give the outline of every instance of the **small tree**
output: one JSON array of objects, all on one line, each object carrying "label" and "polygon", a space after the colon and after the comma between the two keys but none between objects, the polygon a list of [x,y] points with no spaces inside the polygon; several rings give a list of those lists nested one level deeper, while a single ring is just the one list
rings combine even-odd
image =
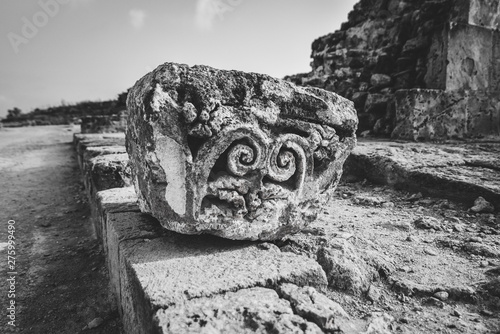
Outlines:
[{"label": "small tree", "polygon": [[14,119],[19,117],[22,113],[21,109],[15,107],[13,108],[8,110],[7,113],[8,111],[7,119]]}]

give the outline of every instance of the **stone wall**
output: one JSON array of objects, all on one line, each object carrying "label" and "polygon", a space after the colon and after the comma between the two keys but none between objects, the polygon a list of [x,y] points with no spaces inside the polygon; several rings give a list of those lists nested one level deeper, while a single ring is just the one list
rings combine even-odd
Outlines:
[{"label": "stone wall", "polygon": [[81,118],[81,133],[115,133],[124,132],[126,127],[126,111],[124,111],[119,114],[109,115],[100,115],[86,116]]},{"label": "stone wall", "polygon": [[[336,92],[354,101],[360,121],[358,132],[404,139],[435,139],[462,138],[493,135],[500,136],[498,120],[500,113],[495,102],[500,91],[499,32],[495,30],[500,20],[500,1],[464,0],[457,1],[441,0],[418,0],[414,1],[388,0],[362,0],[355,5],[346,22],[342,24],[341,29],[315,40],[312,44],[312,72],[286,77],[297,84],[319,87]],[[426,108],[419,104],[420,109],[410,109],[403,97],[406,93],[411,101],[417,87],[420,97],[446,96],[445,100],[427,100],[432,106],[442,105],[444,109]],[[431,115],[426,115],[427,110],[449,114],[451,109],[454,119],[461,119],[459,127],[463,130],[448,129],[446,124],[432,124],[432,120],[443,121]],[[409,124],[407,116],[416,117],[415,113],[426,119],[419,128],[405,128],[405,124]],[[473,95],[480,103],[466,103],[463,108],[455,104],[453,97],[460,96],[466,99]],[[445,130],[435,132],[433,128],[444,126]],[[482,107],[473,110],[475,104]],[[443,93],[432,92],[440,89]],[[470,122],[475,124],[471,129]]]}]

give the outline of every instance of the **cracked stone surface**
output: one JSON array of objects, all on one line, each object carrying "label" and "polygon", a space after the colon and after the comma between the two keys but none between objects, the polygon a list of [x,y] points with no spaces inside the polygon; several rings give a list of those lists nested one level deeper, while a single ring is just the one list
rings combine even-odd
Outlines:
[{"label": "cracked stone surface", "polygon": [[168,229],[187,234],[209,233],[231,239],[272,240],[300,230],[316,218],[319,207],[330,197],[340,178],[344,161],[356,143],[357,116],[351,102],[333,93],[311,87],[298,87],[291,83],[260,74],[218,70],[208,67],[165,63],[138,81],[129,93],[127,104],[129,111],[127,134],[127,152],[129,153],[141,210],[152,214]]},{"label": "cracked stone surface", "polygon": [[90,160],[84,162],[85,168],[84,172],[87,184],[87,189],[95,193],[99,191],[114,188],[118,188],[130,186],[132,181],[131,182],[130,170],[128,164],[129,159],[127,153],[120,153],[118,154],[109,154],[99,155],[90,159]]},{"label": "cracked stone surface", "polygon": [[410,189],[434,196],[438,196],[461,201],[471,206],[480,196],[489,201],[493,206],[489,211],[500,209],[500,146],[500,142],[474,142],[463,144],[452,142],[444,144],[427,144],[381,141],[361,141],[349,157],[345,166],[346,174],[353,176],[361,176],[379,184],[385,184],[399,188]]},{"label": "cracked stone surface", "polygon": [[342,331],[349,328],[348,322],[350,318],[343,308],[337,303],[329,299],[324,295],[320,293],[313,287],[301,287],[291,284],[283,284],[278,290],[282,297],[290,301],[296,313],[304,318],[317,324],[323,329],[327,331]]},{"label": "cracked stone surface", "polygon": [[278,294],[273,290],[264,288],[250,288],[228,293],[211,298],[196,299],[191,301],[183,307],[160,310],[156,313],[155,321],[161,329],[160,332],[165,334],[200,333],[273,333],[279,334],[294,333],[324,333],[315,323],[308,321],[293,312],[292,308],[287,300],[279,298]]},{"label": "cracked stone surface", "polygon": [[111,203],[105,219],[106,249],[109,261],[110,275],[120,304],[125,326],[133,332],[140,329],[140,333],[149,333],[152,325],[151,320],[151,313],[160,308],[180,307],[194,299],[211,297],[220,294],[255,287],[275,287],[282,283],[291,283],[301,286],[308,285],[324,289],[327,284],[326,275],[318,263],[307,257],[289,253],[283,253],[273,244],[235,241],[211,236],[200,236],[184,235],[162,229],[158,221],[149,215],[137,212],[109,212],[121,201],[133,200],[132,195],[111,193],[106,196]]}]

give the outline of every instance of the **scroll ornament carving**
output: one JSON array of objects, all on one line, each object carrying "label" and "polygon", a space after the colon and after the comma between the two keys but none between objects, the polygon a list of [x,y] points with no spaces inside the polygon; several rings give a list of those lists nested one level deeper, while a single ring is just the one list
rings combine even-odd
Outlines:
[{"label": "scroll ornament carving", "polygon": [[300,230],[316,218],[320,209],[334,189],[340,178],[343,163],[355,144],[357,120],[352,103],[333,93],[313,88],[304,88],[263,75],[233,71],[223,71],[204,66],[189,67],[185,65],[166,63],[139,80],[129,94],[128,101],[129,116],[127,134],[127,148],[130,158],[141,209],[152,214],[168,229],[187,234],[208,233],[233,239],[272,240]]}]

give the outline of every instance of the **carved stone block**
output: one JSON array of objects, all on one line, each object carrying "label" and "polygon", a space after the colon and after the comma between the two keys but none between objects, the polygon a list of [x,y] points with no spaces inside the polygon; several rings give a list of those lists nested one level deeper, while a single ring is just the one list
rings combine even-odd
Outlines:
[{"label": "carved stone block", "polygon": [[208,233],[232,239],[271,240],[299,230],[315,219],[320,208],[339,181],[344,161],[356,143],[357,116],[352,103],[334,93],[311,87],[298,87],[291,83],[260,74],[218,70],[205,66],[194,66],[166,63],[139,80],[129,93],[127,102],[129,113],[126,140],[135,185],[141,209],[157,218],[165,228],[187,234]]}]

